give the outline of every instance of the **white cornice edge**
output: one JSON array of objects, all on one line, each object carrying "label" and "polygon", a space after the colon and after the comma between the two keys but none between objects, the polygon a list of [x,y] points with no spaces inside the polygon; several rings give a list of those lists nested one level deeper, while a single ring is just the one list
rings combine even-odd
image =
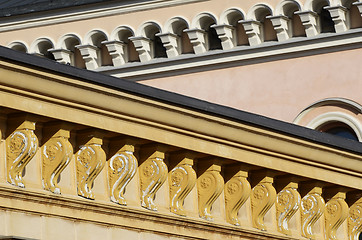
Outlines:
[{"label": "white cornice edge", "polygon": [[31,17],[26,13],[27,17],[25,18],[21,16],[3,17],[0,21],[0,33],[3,32],[17,30],[26,28],[43,26],[45,25],[56,24],[73,21],[83,20],[92,18],[123,14],[130,12],[140,11],[152,9],[172,6],[189,3],[205,1],[210,1],[208,0],[152,0],[152,1],[137,3],[120,5],[102,8],[84,10],[80,12],[81,11],[74,11],[70,13],[59,14],[60,10],[55,13],[46,16],[41,13],[36,13]]},{"label": "white cornice edge", "polygon": [[201,54],[187,54],[172,58],[161,58],[142,63],[128,63],[119,67],[102,67],[95,70],[115,77],[127,79],[133,81],[137,81],[172,76],[185,73],[200,71],[205,71],[214,69],[244,65],[283,59],[287,59],[293,57],[306,56],[335,51],[341,51],[347,49],[362,48],[362,29],[354,29],[339,34],[333,33],[321,34],[315,37],[308,38],[306,37],[293,38],[283,42],[268,42],[255,46],[239,46],[229,50],[217,50],[211,51]]}]

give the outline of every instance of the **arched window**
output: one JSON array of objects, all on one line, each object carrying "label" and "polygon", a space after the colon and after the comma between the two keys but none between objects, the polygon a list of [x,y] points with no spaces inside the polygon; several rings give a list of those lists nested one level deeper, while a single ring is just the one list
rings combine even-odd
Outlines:
[{"label": "arched window", "polygon": [[320,21],[321,33],[334,32],[335,32],[334,21],[333,21],[331,16],[328,10],[321,8],[319,15],[320,19]]},{"label": "arched window", "polygon": [[210,26],[209,26],[207,30],[206,29],[209,45],[209,50],[213,50],[222,49],[221,40],[219,38],[217,33],[215,29]]},{"label": "arched window", "polygon": [[154,58],[167,58],[166,48],[164,47],[162,42],[160,38],[161,37],[155,36],[154,37],[153,41],[154,49]]},{"label": "arched window", "polygon": [[353,129],[346,124],[345,124],[341,122],[331,122],[322,126],[318,129],[316,130],[334,135],[358,141],[358,139],[357,135],[353,130]]}]

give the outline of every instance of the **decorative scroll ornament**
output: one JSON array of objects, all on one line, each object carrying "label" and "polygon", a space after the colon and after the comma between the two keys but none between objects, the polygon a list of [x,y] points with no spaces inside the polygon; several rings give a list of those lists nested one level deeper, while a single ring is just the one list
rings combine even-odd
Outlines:
[{"label": "decorative scroll ornament", "polygon": [[262,179],[252,190],[251,197],[252,217],[253,227],[254,227],[261,230],[266,230],[266,226],[264,224],[264,218],[267,212],[268,212],[275,202],[276,198],[276,191],[272,184],[273,182],[273,178],[267,176]]},{"label": "decorative scroll ornament", "polygon": [[287,235],[291,235],[291,231],[289,229],[289,222],[290,220],[297,211],[300,205],[301,199],[299,192],[297,190],[298,184],[293,182],[291,182],[282,190],[278,193],[276,201],[276,207],[277,213],[276,215],[278,231],[282,233]]},{"label": "decorative scroll ornament", "polygon": [[213,164],[199,177],[197,181],[198,193],[198,198],[199,216],[207,220],[213,220],[213,217],[211,215],[211,208],[213,204],[222,192],[224,184],[224,180],[220,173],[221,171],[221,166]]},{"label": "decorative scroll ornament", "polygon": [[361,235],[362,233],[362,198],[361,198],[351,206],[349,211],[348,224],[348,230],[349,240],[359,240],[359,235]]},{"label": "decorative scroll ornament", "polygon": [[127,205],[126,201],[124,197],[124,193],[127,185],[131,181],[135,174],[138,166],[137,160],[133,154],[134,150],[134,146],[126,144],[109,160],[109,166],[108,171],[110,190],[110,197],[111,201],[123,205]]},{"label": "decorative scroll ornament", "polygon": [[25,186],[22,179],[22,173],[26,166],[34,156],[38,148],[38,139],[34,133],[35,127],[35,122],[28,121],[24,121],[6,140],[7,154],[6,153],[7,161],[7,181],[11,184],[24,188]]},{"label": "decorative scroll ornament", "polygon": [[145,208],[150,210],[157,211],[157,207],[154,203],[155,194],[160,188],[166,180],[168,171],[167,166],[164,162],[165,154],[159,151],[155,151],[146,161],[141,164],[140,169],[141,196],[141,206]]},{"label": "decorative scroll ornament", "polygon": [[44,189],[52,192],[57,194],[61,193],[60,189],[57,185],[57,180],[59,176],[69,163],[73,155],[73,148],[69,141],[69,131],[61,129],[52,137],[46,142],[43,148],[42,155],[42,182]]},{"label": "decorative scroll ornament", "polygon": [[247,180],[248,172],[240,170],[226,183],[224,189],[225,201],[226,217],[226,221],[231,224],[236,225],[240,225],[237,214],[239,210],[249,197],[251,190],[250,184]]},{"label": "decorative scroll ornament", "polygon": [[315,187],[305,196],[303,198],[301,202],[301,214],[302,234],[303,236],[310,239],[315,239],[315,235],[312,230],[313,226],[322,215],[325,209],[325,203],[322,197],[321,198],[322,188],[320,187]]},{"label": "decorative scroll ornament", "polygon": [[342,192],[339,192],[327,202],[325,209],[325,233],[326,239],[337,240],[336,233],[337,230],[346,219],[348,216],[348,206],[344,199],[346,194]]},{"label": "decorative scroll ornament", "polygon": [[78,195],[90,199],[94,199],[94,194],[92,191],[93,183],[95,179],[99,174],[105,165],[106,159],[105,153],[101,147],[102,139],[94,137],[92,137],[90,141],[88,141],[85,145],[81,146],[79,150],[76,155],[77,180],[77,187]]},{"label": "decorative scroll ornament", "polygon": [[169,174],[170,196],[170,211],[178,215],[187,216],[183,208],[184,201],[187,196],[191,191],[195,185],[196,181],[196,174],[194,169],[192,168],[193,164],[193,160],[188,158],[184,158]]}]

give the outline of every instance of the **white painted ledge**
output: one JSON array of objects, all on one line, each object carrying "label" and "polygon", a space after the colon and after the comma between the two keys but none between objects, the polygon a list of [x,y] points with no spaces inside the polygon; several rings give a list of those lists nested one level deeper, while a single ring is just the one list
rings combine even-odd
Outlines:
[{"label": "white painted ledge", "polygon": [[102,72],[109,75],[134,81],[152,79],[162,77],[166,77],[193,72],[204,71],[223,68],[270,61],[305,56],[349,49],[362,48],[362,29],[352,29],[342,33],[323,33],[311,38],[305,37],[297,37],[281,42],[268,42],[262,43],[256,46],[238,46],[229,50],[216,50],[210,51],[200,54],[183,54],[175,58],[168,59],[166,58],[152,59],[144,63],[138,62],[128,63],[120,67],[116,67],[106,66],[96,69],[97,72]]}]

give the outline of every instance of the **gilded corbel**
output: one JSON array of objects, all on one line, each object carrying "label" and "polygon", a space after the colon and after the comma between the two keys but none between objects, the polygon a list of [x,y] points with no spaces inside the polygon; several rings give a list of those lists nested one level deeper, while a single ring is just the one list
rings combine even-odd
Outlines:
[{"label": "gilded corbel", "polygon": [[6,154],[7,176],[7,181],[11,184],[20,187],[24,188],[25,186],[23,182],[22,175],[24,170],[26,166],[34,156],[38,148],[38,139],[34,133],[35,127],[35,121],[29,120],[25,117],[20,117],[12,120],[13,123],[16,123],[17,127],[6,139]]},{"label": "gilded corbel", "polygon": [[134,155],[135,148],[135,144],[132,140],[126,139],[119,145],[121,146],[117,152],[113,155],[109,161],[108,174],[109,178],[110,196],[111,201],[123,205],[127,205],[124,195],[125,190],[127,185],[133,178],[136,172],[138,165],[137,159]]},{"label": "gilded corbel", "polygon": [[349,210],[348,223],[348,232],[349,240],[359,240],[359,235],[361,235],[362,233],[362,197],[352,205]]},{"label": "gilded corbel", "polygon": [[157,208],[154,202],[155,197],[157,192],[165,182],[167,178],[168,170],[167,166],[164,161],[165,157],[165,149],[161,146],[154,146],[147,150],[147,156],[145,161],[140,165],[139,170],[140,174],[141,196],[141,206],[145,208],[150,210],[157,211]]},{"label": "gilded corbel", "polygon": [[95,178],[97,177],[105,165],[106,159],[105,153],[102,147],[103,139],[96,133],[90,133],[79,136],[83,139],[79,140],[86,143],[80,146],[78,152],[76,153],[77,185],[77,191],[79,196],[90,199],[94,199],[95,197],[92,189]]},{"label": "gilded corbel", "polygon": [[[57,180],[61,173],[66,167],[69,163],[73,155],[73,148],[69,140],[70,134],[70,130],[63,127],[65,126],[60,126],[56,132],[46,141],[43,147],[42,154],[42,180],[43,188],[56,194],[60,194],[61,191],[57,184]],[[53,128],[58,126],[52,126]]]},{"label": "gilded corbel", "polygon": [[336,232],[337,230],[347,218],[348,216],[348,204],[345,202],[346,194],[345,192],[339,192],[333,196],[326,204],[325,209],[325,235],[326,239],[336,240],[337,239]]},{"label": "gilded corbel", "polygon": [[176,157],[179,162],[170,172],[169,175],[170,197],[170,211],[178,215],[187,216],[183,207],[185,199],[194,187],[196,183],[196,173],[193,168],[194,160],[186,155],[181,155]]},{"label": "gilded corbel", "polygon": [[206,169],[198,179],[197,181],[198,195],[198,200],[199,216],[207,220],[214,220],[211,214],[211,210],[212,206],[222,192],[224,186],[224,182],[223,178],[220,173],[221,171],[221,166],[219,162],[215,161],[208,167]]}]

